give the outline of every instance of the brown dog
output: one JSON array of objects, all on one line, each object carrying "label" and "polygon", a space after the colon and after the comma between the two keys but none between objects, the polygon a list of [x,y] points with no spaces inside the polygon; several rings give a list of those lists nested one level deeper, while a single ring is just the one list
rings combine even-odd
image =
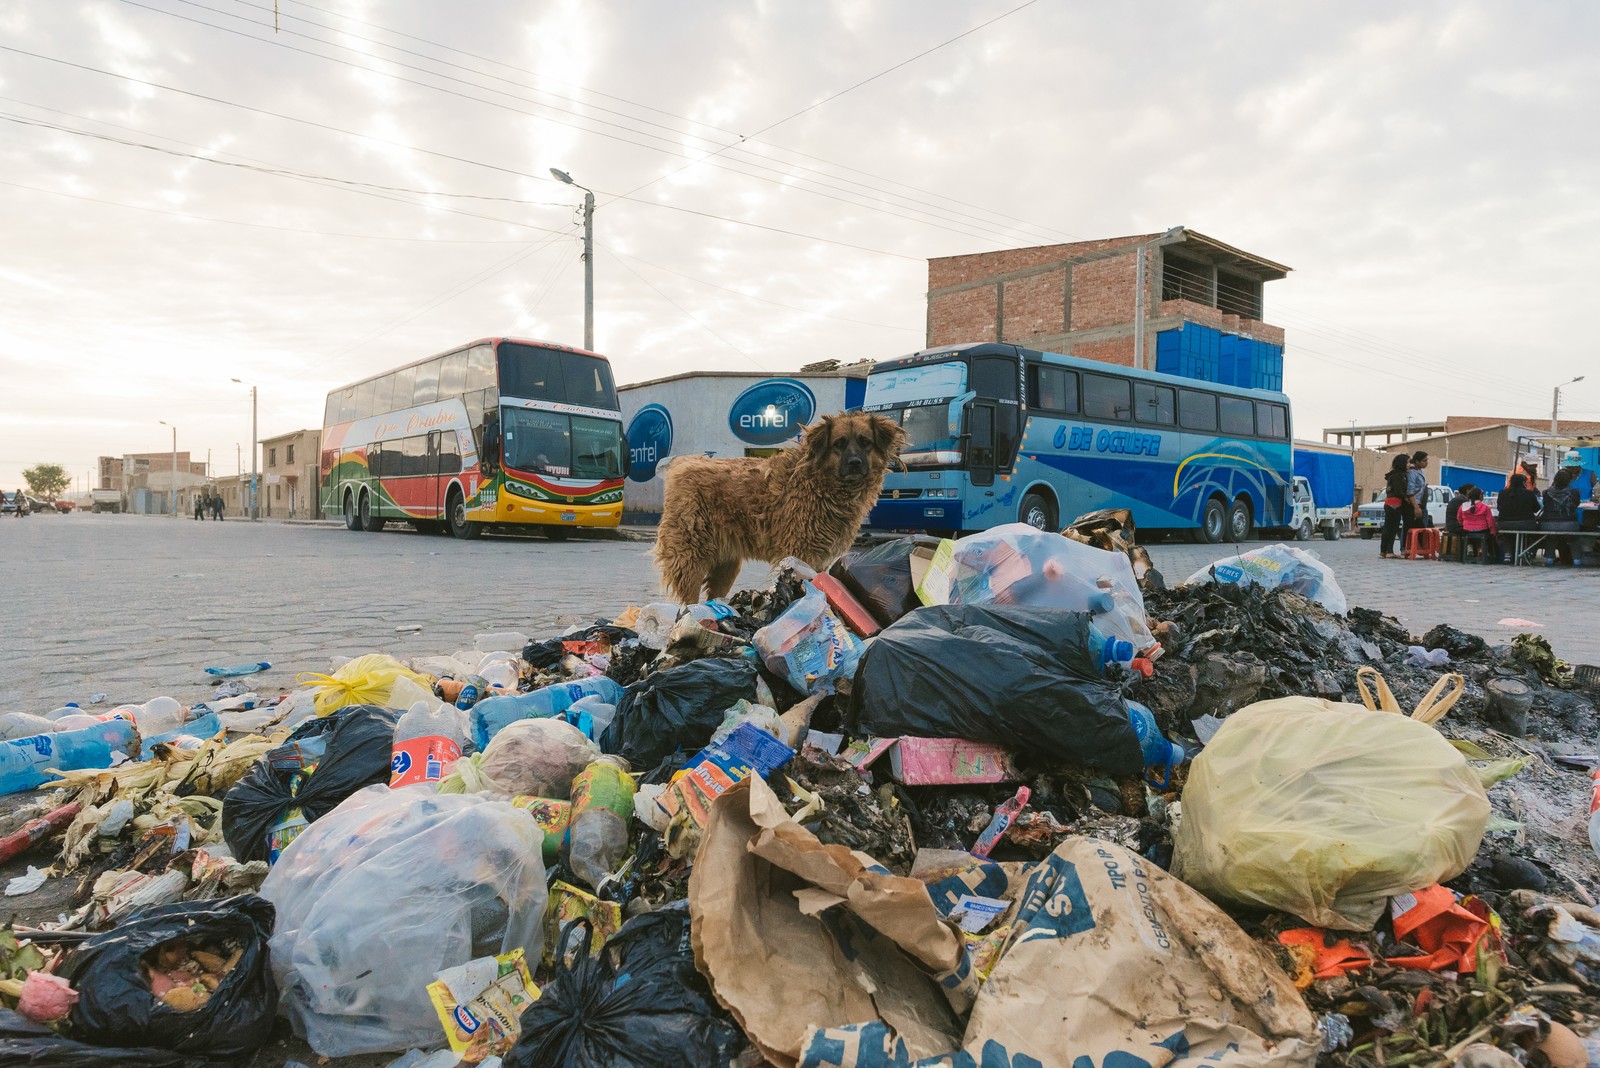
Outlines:
[{"label": "brown dog", "polygon": [[886,471],[904,439],[902,427],[882,416],[851,412],[826,416],[805,430],[801,443],[767,458],[727,458],[681,457],[671,461],[665,476],[665,499],[654,556],[667,591],[684,604],[727,594],[744,560],[757,559],[775,563],[791,555],[820,571],[846,552],[876,500]]}]

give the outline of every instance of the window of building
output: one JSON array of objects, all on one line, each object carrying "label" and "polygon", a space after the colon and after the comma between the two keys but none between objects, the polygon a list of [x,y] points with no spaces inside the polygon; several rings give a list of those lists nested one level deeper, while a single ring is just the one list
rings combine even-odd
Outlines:
[{"label": "window of building", "polygon": [[274,498],[281,501],[282,497],[282,484],[280,483],[274,485]]},{"label": "window of building", "polygon": [[292,465],[295,461],[295,446],[289,443],[286,447],[286,463]]},{"label": "window of building", "polygon": [[1212,305],[1211,288],[1211,265],[1169,254],[1162,254],[1162,300],[1185,300],[1208,306]]},{"label": "window of building", "polygon": [[1083,375],[1083,413],[1087,418],[1114,421],[1126,420],[1131,416],[1130,382],[1126,379],[1087,373]]},{"label": "window of building", "polygon": [[1180,426],[1184,429],[1189,430],[1214,432],[1217,428],[1217,412],[1216,399],[1213,394],[1191,390],[1181,390],[1179,397]]},{"label": "window of building", "polygon": [[1219,396],[1220,422],[1221,433],[1236,437],[1255,437],[1254,406],[1250,400],[1244,398]]},{"label": "window of building", "polygon": [[1135,415],[1139,422],[1158,425],[1174,425],[1176,417],[1175,390],[1171,387],[1139,382],[1134,382]]},{"label": "window of building", "polygon": [[275,446],[268,449],[268,467],[277,467],[277,450]]}]

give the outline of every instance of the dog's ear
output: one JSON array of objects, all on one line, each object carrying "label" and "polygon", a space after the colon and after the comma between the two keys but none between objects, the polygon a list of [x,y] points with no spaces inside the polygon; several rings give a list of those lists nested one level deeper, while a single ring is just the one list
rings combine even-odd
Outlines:
[{"label": "dog's ear", "polygon": [[823,458],[833,443],[834,416],[825,414],[816,424],[806,428],[803,441],[803,446],[809,459],[817,461]]},{"label": "dog's ear", "polygon": [[888,457],[896,456],[908,437],[899,423],[880,415],[871,415],[870,423],[877,453]]}]

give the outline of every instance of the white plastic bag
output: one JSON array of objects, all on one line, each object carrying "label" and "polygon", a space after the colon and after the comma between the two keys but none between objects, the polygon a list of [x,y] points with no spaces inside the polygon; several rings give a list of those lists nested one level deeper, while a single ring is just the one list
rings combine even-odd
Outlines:
[{"label": "white plastic bag", "polygon": [[1342,615],[1348,611],[1347,600],[1335,578],[1333,570],[1310,551],[1282,544],[1274,544],[1220,560],[1198,571],[1186,580],[1185,585],[1215,581],[1223,583],[1258,585],[1269,588],[1285,587],[1321,604],[1330,611]]},{"label": "white plastic bag", "polygon": [[572,780],[602,754],[599,747],[580,730],[558,718],[520,720],[510,724],[496,734],[483,753],[480,769],[494,792],[509,797],[523,795],[566,800],[569,796]]},{"label": "white plastic bag", "polygon": [[1142,594],[1127,555],[1111,552],[1024,524],[1006,524],[942,545],[917,591],[926,604],[1023,605],[1092,613],[1095,625],[1107,634],[1130,642],[1141,655],[1156,644],[1147,624]]},{"label": "white plastic bag", "polygon": [[521,947],[528,959],[539,959],[547,894],[541,852],[543,834],[531,815],[505,801],[479,795],[436,795],[430,785],[393,789],[377,784],[355,794],[304,831],[283,854],[260,891],[278,909],[270,956],[285,1015],[319,1054],[329,1057],[438,1045],[442,1037],[425,988],[444,969]]}]

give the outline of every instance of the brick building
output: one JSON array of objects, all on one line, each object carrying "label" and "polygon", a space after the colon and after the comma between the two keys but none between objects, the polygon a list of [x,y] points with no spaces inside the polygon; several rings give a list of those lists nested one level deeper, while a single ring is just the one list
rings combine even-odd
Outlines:
[{"label": "brick building", "polygon": [[98,457],[98,489],[116,489],[122,494],[123,511],[150,514],[166,514],[175,492],[178,514],[188,514],[192,507],[194,495],[207,486],[207,463],[193,460],[188,451],[159,452]]},{"label": "brick building", "polygon": [[[1157,369],[1158,336],[1212,332],[1224,338],[1238,338],[1282,349],[1284,330],[1264,321],[1263,284],[1285,277],[1289,268],[1180,226],[1162,234],[1151,234],[929,259],[926,345],[996,340],[1127,366]],[[1140,301],[1141,257],[1144,298]],[[1142,321],[1143,345],[1136,343]]]},{"label": "brick building", "polygon": [[306,519],[318,517],[320,427],[295,431],[261,440],[262,474],[260,513],[261,517]]}]

